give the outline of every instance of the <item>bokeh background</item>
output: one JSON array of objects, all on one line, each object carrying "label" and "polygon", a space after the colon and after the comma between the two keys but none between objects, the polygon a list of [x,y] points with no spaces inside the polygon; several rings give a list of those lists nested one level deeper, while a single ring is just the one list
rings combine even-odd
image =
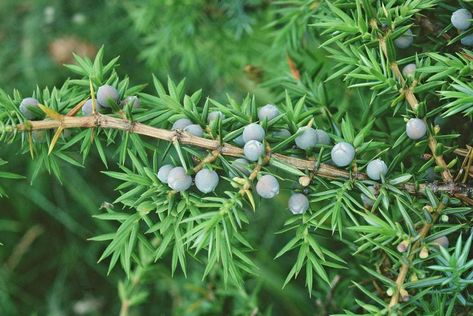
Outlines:
[{"label": "bokeh background", "polygon": [[[292,77],[287,57],[294,63],[302,56],[312,55],[318,62],[304,70],[310,73],[319,72],[324,56],[317,55],[317,40],[311,32],[300,32],[311,14],[311,1],[294,1],[293,8],[267,0],[233,1],[203,0],[131,0],[127,1],[71,0],[0,0],[0,88],[11,94],[16,89],[27,96],[37,87],[59,85],[72,74],[61,65],[73,62],[72,53],[92,57],[103,44],[107,60],[120,55],[120,74],[129,76],[134,84],[150,83],[152,74],[165,81],[168,76],[175,80],[186,78],[189,92],[203,88],[204,94],[223,101],[227,94],[237,99],[253,93],[259,104],[278,101],[282,89],[274,89],[274,81]],[[43,170],[36,175],[35,163],[26,155],[21,155],[19,146],[0,147],[0,157],[8,161],[7,170],[27,176],[23,181],[4,181],[8,197],[0,199],[0,278],[0,315],[117,315],[121,309],[120,286],[129,282],[119,268],[107,275],[107,263],[96,264],[104,245],[86,240],[90,237],[113,231],[116,227],[93,219],[91,215],[98,214],[101,205],[116,198],[114,181],[100,172],[105,168],[94,153],[81,169],[62,164],[64,177],[61,182]],[[290,258],[274,261],[273,256],[286,240],[274,234],[282,227],[286,217],[272,215],[288,199],[283,194],[254,214],[247,233],[261,250],[256,254],[257,265],[263,268],[258,278],[249,280],[246,293],[216,292],[211,283],[201,281],[202,267],[191,268],[187,280],[180,273],[171,278],[168,259],[157,263],[151,276],[139,285],[146,297],[140,305],[129,310],[130,315],[218,315],[238,311],[257,310],[259,314],[293,315],[310,314],[325,314],[344,303],[331,301],[332,292],[341,289],[350,297],[350,288],[343,278],[331,291],[323,284],[318,285],[319,293],[309,299],[303,281],[291,283],[282,291],[281,287],[292,264]]]}]

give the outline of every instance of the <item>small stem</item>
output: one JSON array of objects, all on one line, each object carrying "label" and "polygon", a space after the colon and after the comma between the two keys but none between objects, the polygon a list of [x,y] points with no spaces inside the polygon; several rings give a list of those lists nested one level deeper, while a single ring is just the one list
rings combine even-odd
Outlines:
[{"label": "small stem", "polygon": [[392,296],[388,307],[390,309],[398,303],[399,301],[400,292],[403,287],[406,277],[415,255],[416,251],[422,244],[424,240],[428,234],[433,224],[438,218],[443,209],[447,206],[442,203],[437,207],[436,211],[432,217],[432,221],[429,223],[425,223],[419,232],[419,237],[416,242],[412,245],[406,262],[401,265],[398,276],[396,280],[396,289]]}]

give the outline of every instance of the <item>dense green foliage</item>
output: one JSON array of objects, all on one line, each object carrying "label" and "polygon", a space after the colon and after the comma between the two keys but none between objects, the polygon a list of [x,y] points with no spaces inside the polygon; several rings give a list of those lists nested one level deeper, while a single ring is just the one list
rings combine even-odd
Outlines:
[{"label": "dense green foliage", "polygon": [[[0,51],[0,61],[4,74],[0,79],[0,157],[1,236],[0,315],[46,314],[197,315],[470,315],[472,308],[473,259],[471,255],[471,214],[473,210],[472,89],[473,53],[460,43],[469,31],[459,32],[450,24],[451,13],[467,2],[429,0],[391,1],[263,1],[126,1],[5,1],[0,4],[0,36],[6,42]],[[126,128],[112,128],[100,115],[88,117],[93,127],[38,131],[36,123],[27,121],[19,107],[24,97],[34,96],[43,106],[33,111],[39,121],[61,120],[106,83],[117,88],[121,98],[138,95],[141,107],[114,105],[102,111],[103,118],[112,117]],[[185,117],[204,128],[204,138],[241,147],[237,140],[246,125],[257,121],[264,128],[267,155],[250,165],[251,176],[232,166],[235,147],[209,147],[179,131],[172,140],[162,136],[176,120]],[[217,171],[221,179],[214,193],[203,194],[195,188],[178,193],[156,177],[160,167],[167,163],[184,167],[192,177],[202,166]],[[303,151],[295,140],[305,125],[326,131],[332,141]],[[261,199],[256,192],[256,182],[268,173],[277,177],[281,191],[274,199]],[[74,51],[84,47],[86,57],[60,58],[51,45],[59,38],[71,40]],[[308,196],[311,205],[304,214],[291,214],[287,201],[294,191]],[[348,165],[330,154],[334,145],[345,141],[355,148],[355,158]],[[406,132],[406,122],[415,117],[427,122],[427,135],[415,141]],[[281,114],[270,120],[258,121],[258,109],[269,102],[276,104]],[[387,163],[387,173],[374,181],[367,165],[377,158]],[[413,44],[405,49],[399,42],[409,28],[413,33]],[[150,138],[139,134],[140,124],[159,128]],[[224,116],[209,123],[208,113],[219,110]],[[285,128],[292,134],[284,139],[274,134]],[[401,69],[412,62],[417,66],[410,73]],[[61,70],[56,63],[68,63]]]}]

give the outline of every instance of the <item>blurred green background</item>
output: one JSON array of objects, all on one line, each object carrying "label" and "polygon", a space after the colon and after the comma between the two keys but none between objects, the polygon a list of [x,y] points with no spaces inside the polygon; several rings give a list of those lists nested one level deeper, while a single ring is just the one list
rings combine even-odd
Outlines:
[{"label": "blurred green background", "polygon": [[[163,80],[168,76],[176,80],[186,78],[189,92],[202,88],[205,95],[222,100],[227,93],[239,100],[247,94],[255,94],[259,105],[276,100],[271,88],[262,88],[260,84],[281,75],[290,76],[287,58],[291,43],[286,46],[286,34],[303,37],[310,48],[310,34],[291,34],[302,20],[284,20],[284,14],[269,0],[234,1],[200,0],[173,1],[169,0],[102,1],[92,0],[1,0],[0,5],[0,87],[8,93],[18,88],[22,95],[29,95],[37,87],[60,85],[71,74],[61,64],[72,62],[72,52],[91,57],[104,44],[107,59],[120,55],[120,74],[129,76],[133,84],[150,83],[152,72]],[[116,227],[93,219],[103,202],[111,202],[116,198],[115,181],[99,172],[105,168],[93,154],[82,169],[63,164],[64,184],[44,171],[31,184],[35,163],[26,155],[21,156],[19,147],[7,146],[0,148],[0,157],[10,162],[6,169],[26,176],[25,180],[4,182],[9,198],[0,199],[0,261],[0,315],[115,315],[121,308],[119,283],[129,286],[121,269],[115,269],[107,277],[107,263],[96,264],[104,245],[86,240],[92,236],[113,231]],[[332,302],[333,291],[343,290],[349,303],[351,290],[345,277],[331,290],[324,284],[316,285],[319,291],[310,299],[302,281],[291,283],[282,291],[281,287],[292,264],[291,257],[273,261],[274,255],[287,240],[274,234],[282,227],[287,216],[272,216],[283,202],[274,199],[253,215],[247,233],[261,251],[257,253],[257,265],[262,268],[259,278],[248,280],[246,292],[223,291],[214,287],[211,280],[201,281],[202,266],[191,267],[187,280],[180,274],[170,278],[169,258],[157,263],[138,286],[145,288],[148,295],[143,304],[128,311],[133,315],[172,315],[233,314],[249,315],[252,310],[254,315],[272,312],[276,315],[325,314],[344,305],[344,301]],[[297,12],[307,15],[308,6]],[[278,198],[284,201],[288,198],[281,194]],[[274,32],[277,20],[282,23]]]}]

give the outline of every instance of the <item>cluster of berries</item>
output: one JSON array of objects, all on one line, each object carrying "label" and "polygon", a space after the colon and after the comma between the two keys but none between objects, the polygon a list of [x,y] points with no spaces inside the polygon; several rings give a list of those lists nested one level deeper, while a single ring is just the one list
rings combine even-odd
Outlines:
[{"label": "cluster of berries", "polygon": [[[472,16],[471,12],[466,9],[462,8],[453,12],[451,16],[451,22],[454,27],[460,32],[466,33],[465,31],[471,26]],[[394,41],[395,46],[401,49],[405,49],[410,47],[412,45],[414,37],[411,29],[409,29],[397,38]],[[462,45],[469,46],[473,46],[473,34],[467,34],[462,37],[460,41]]]},{"label": "cluster of berries", "polygon": [[[461,32],[465,32],[471,25],[472,16],[471,12],[466,9],[462,8],[457,10],[452,13],[451,18],[451,22],[454,27],[459,31]],[[467,46],[473,46],[473,34],[468,34],[470,35],[466,35],[461,38],[461,44]]]},{"label": "cluster of berries", "polygon": [[[130,104],[135,108],[140,108],[141,104],[139,98],[136,96],[128,96],[124,99],[120,101],[119,93],[117,89],[110,85],[103,85],[98,88],[97,93],[96,111],[99,112],[104,108],[111,108],[115,106],[123,107],[128,104]],[[85,102],[82,108],[82,112],[84,116],[89,116],[93,114],[93,103],[90,99]]]},{"label": "cluster of berries", "polygon": [[[192,177],[187,174],[186,170],[182,167],[178,166],[178,167],[168,164],[161,166],[158,171],[157,178],[163,183],[167,184],[169,187],[177,192],[182,192],[187,190],[191,187],[192,183]],[[213,170],[205,168],[199,171],[195,176],[195,184],[198,190],[206,194],[214,191],[219,183],[219,177],[217,173]]]}]

